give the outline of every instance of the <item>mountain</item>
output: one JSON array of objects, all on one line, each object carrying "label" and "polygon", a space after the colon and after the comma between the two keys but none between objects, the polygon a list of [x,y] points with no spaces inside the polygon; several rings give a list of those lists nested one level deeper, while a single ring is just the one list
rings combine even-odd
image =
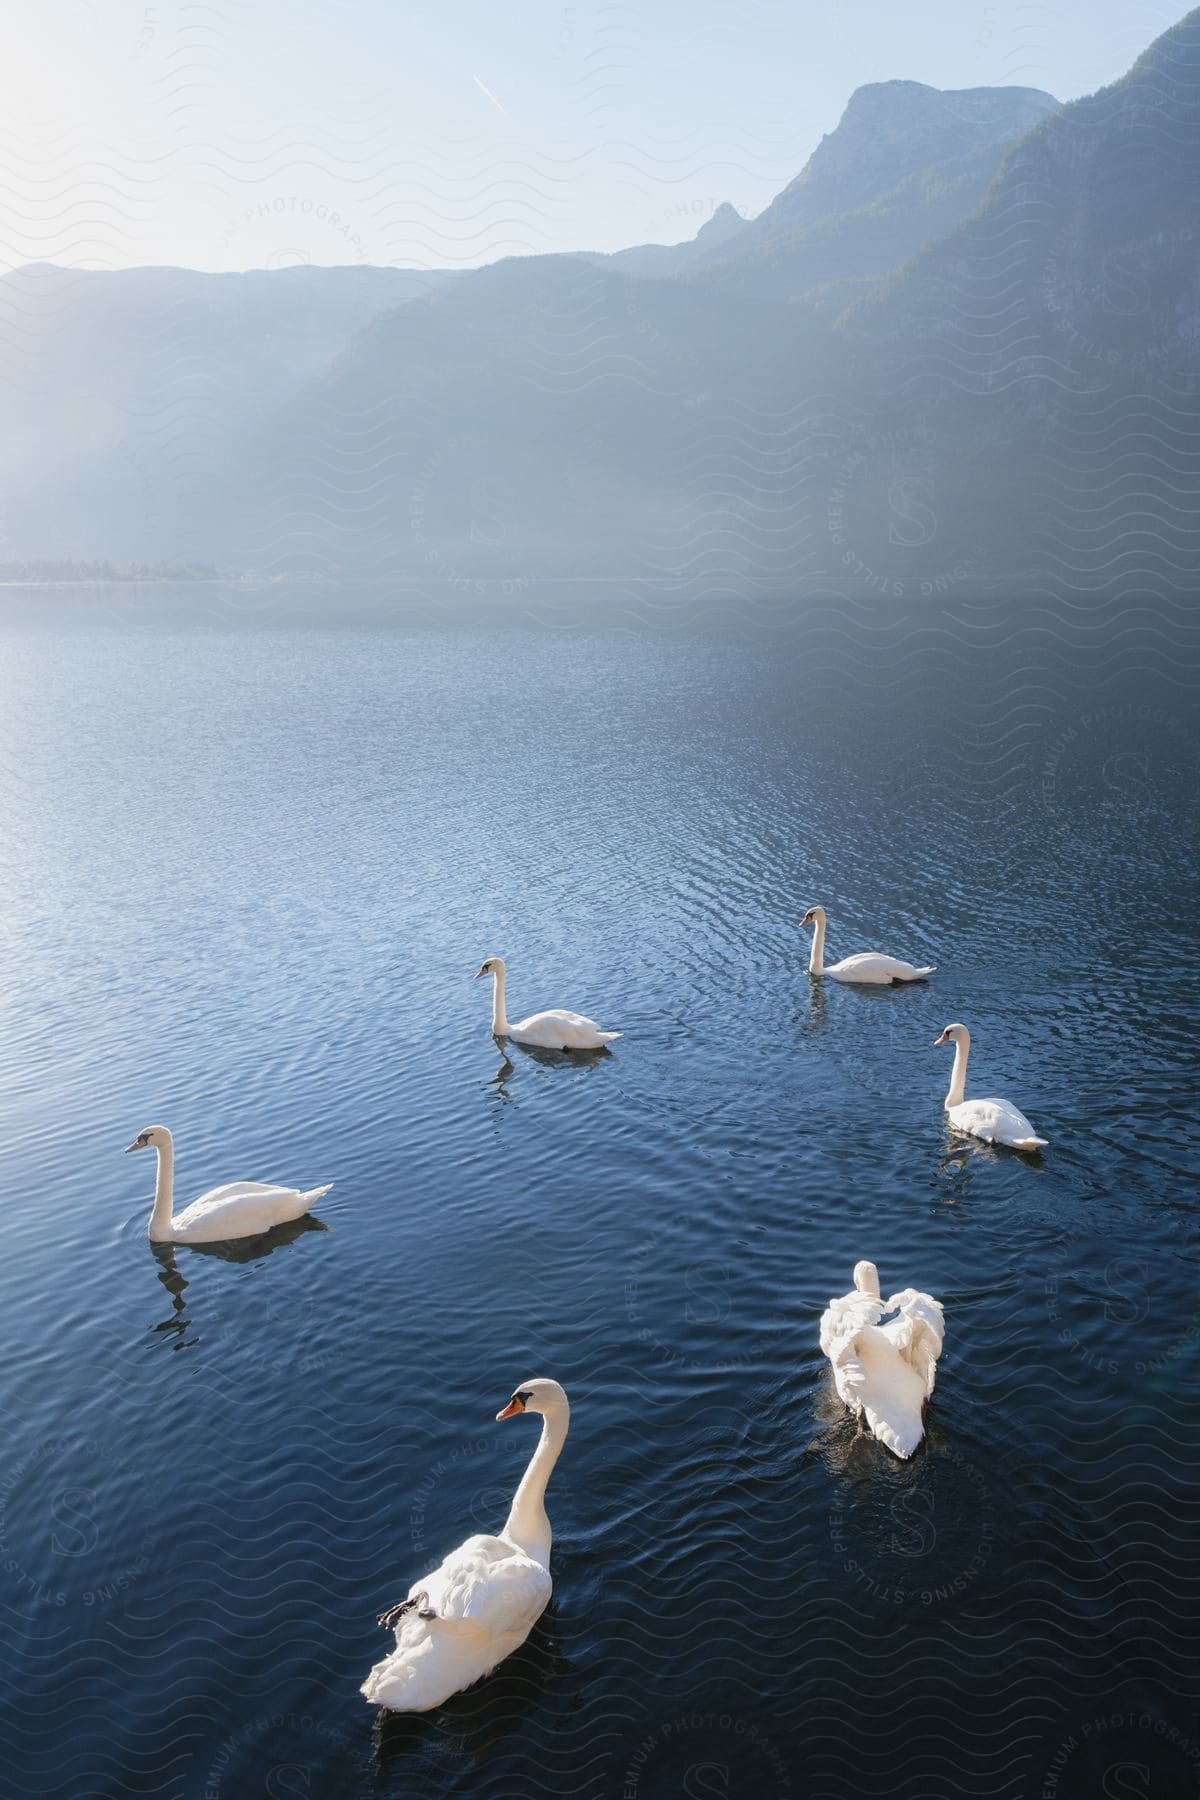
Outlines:
[{"label": "mountain", "polygon": [[892,81],[864,86],[854,92],[836,129],[822,139],[805,167],[755,222],[762,234],[777,237],[868,206],[922,171],[1012,144],[1059,107],[1059,101],[1039,90],[1008,87],[942,91],[911,81]]},{"label": "mountain", "polygon": [[[1200,544],[1195,513],[1200,457],[1200,14],[1197,9],[1154,43],[1123,79],[1046,119],[1010,152],[980,212],[918,255],[842,321],[840,353],[854,371],[855,391],[879,433],[904,431],[908,444],[924,438],[931,479],[958,495],[955,519],[986,567],[1006,553],[1008,565],[1055,586],[1143,583],[1178,591],[1194,582]],[[874,503],[882,531],[889,467],[880,468]],[[954,466],[968,454],[971,474]]]},{"label": "mountain", "polygon": [[[1200,567],[1195,488],[1200,480],[1200,12],[1190,13],[1109,89],[1061,108],[1033,89],[939,92],[905,81],[862,88],[799,175],[755,221],[722,208],[689,245],[515,260],[439,281],[387,271],[283,271],[237,278],[155,271],[83,280],[81,311],[60,309],[55,277],[26,272],[18,344],[46,342],[0,432],[12,554],[215,563],[268,576],[352,574],[470,593],[595,576],[626,604],[673,592],[744,602],[808,590],[937,596],[959,589],[1188,591]],[[30,322],[29,284],[44,280],[45,316]]]},{"label": "mountain", "polygon": [[629,273],[666,277],[700,268],[750,231],[749,222],[728,202],[721,203],[700,228],[693,239],[672,246],[644,245],[593,258]]},{"label": "mountain", "polygon": [[[360,567],[474,582],[505,567],[545,575],[555,568],[616,574],[727,562],[738,578],[786,578],[796,567],[797,526],[787,512],[794,474],[767,450],[749,453],[750,480],[726,476],[704,435],[746,437],[745,421],[713,426],[725,404],[772,409],[781,391],[776,355],[787,354],[786,388],[810,354],[820,368],[829,314],[976,208],[1012,140],[1057,105],[1051,96],[1023,89],[942,94],[913,82],[861,88],[800,175],[755,222],[721,207],[688,245],[641,247],[613,255],[526,259],[479,272],[395,319],[380,318],[318,388],[299,398],[281,433],[263,433],[253,474],[237,483],[239,529],[228,550],[239,563],[273,557],[288,567]],[[677,491],[689,468],[701,484],[695,493]],[[712,481],[724,495],[714,514]]]},{"label": "mountain", "polygon": [[93,272],[33,263],[0,278],[0,389],[4,395],[4,423],[0,433],[0,478],[7,493],[7,553],[13,556],[106,556],[143,560],[176,553],[182,541],[202,529],[208,471],[228,458],[260,419],[273,414],[299,387],[323,374],[354,334],[377,315],[454,278],[370,267],[318,268],[302,266],[234,274],[209,274],[168,267]]},{"label": "mountain", "polygon": [[1060,104],[1050,95],[1035,89],[1007,88],[940,91],[909,80],[866,85],[854,92],[835,130],[823,137],[803,170],[754,221],[744,221],[729,205],[721,207],[690,242],[673,247],[645,246],[617,253],[608,260],[630,273],[664,276],[700,272],[714,279],[787,298],[809,295],[822,286],[833,286],[842,305],[858,290],[881,279],[929,241],[948,232],[978,207],[1007,150]]}]

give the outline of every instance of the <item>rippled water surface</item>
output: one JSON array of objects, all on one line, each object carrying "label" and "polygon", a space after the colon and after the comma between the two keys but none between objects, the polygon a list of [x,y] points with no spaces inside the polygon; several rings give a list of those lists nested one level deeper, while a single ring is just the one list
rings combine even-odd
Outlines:
[{"label": "rippled water surface", "polygon": [[[58,615],[4,629],[0,735],[0,1185],[3,1468],[0,1472],[0,1749],[13,1794],[214,1796],[813,1796],[1186,1796],[1200,1790],[1194,1542],[1197,1367],[1196,1115],[1186,1035],[1196,1005],[1194,664],[1179,620],[1046,623],[987,606],[839,619],[833,605],[752,633],[321,628]],[[536,1430],[493,1417],[521,1377],[555,1375],[572,1397],[572,1431],[550,1490],[556,1598],[529,1642],[492,1680],[425,1719],[379,1721],[356,1688],[386,1642],[373,1617],[463,1536],[501,1523]],[[819,1313],[865,1255],[890,1290],[915,1282],[945,1302],[947,1339],[924,1447],[905,1465],[853,1430],[817,1349]],[[121,1151],[156,1120],[176,1133],[178,1201],[229,1178],[335,1183],[313,1227],[226,1251],[150,1248],[151,1162]],[[950,1139],[941,1116],[950,1058],[932,1040],[957,1018],[975,1035],[968,1091],[1011,1097],[1051,1142],[1035,1159]],[[508,959],[511,1014],[567,1004],[625,1033],[611,1054],[573,1058],[497,1046],[478,965],[487,953]],[[809,980],[803,910],[827,906],[831,957],[874,947],[939,966],[931,983],[872,993]]]}]

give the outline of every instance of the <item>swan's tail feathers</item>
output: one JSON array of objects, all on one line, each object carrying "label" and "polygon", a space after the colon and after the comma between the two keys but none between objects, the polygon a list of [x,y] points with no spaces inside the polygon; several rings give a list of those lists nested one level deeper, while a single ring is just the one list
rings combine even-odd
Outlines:
[{"label": "swan's tail feathers", "polygon": [[316,1201],[329,1192],[334,1184],[330,1183],[307,1191],[302,1191],[301,1196],[305,1203],[305,1211],[309,1210]]},{"label": "swan's tail feathers", "polygon": [[871,1426],[873,1435],[890,1451],[902,1460],[908,1460],[919,1445],[924,1435],[923,1424],[919,1418],[914,1421],[907,1421],[895,1426],[868,1413],[868,1421]]},{"label": "swan's tail feathers", "polygon": [[1010,1141],[1010,1147],[1025,1151],[1033,1151],[1048,1145],[1049,1140],[1036,1136],[1031,1136],[1027,1138]]},{"label": "swan's tail feathers", "polygon": [[936,972],[937,965],[916,967],[910,979],[919,979],[927,977]]},{"label": "swan's tail feathers", "polygon": [[458,1622],[439,1620],[436,1638],[425,1625],[418,1625],[410,1616],[397,1625],[397,1647],[373,1666],[359,1690],[368,1702],[398,1712],[415,1713],[428,1711],[491,1673],[505,1652],[486,1631],[481,1633]]},{"label": "swan's tail feathers", "polygon": [[599,1042],[610,1042],[619,1039],[624,1033],[617,1031],[599,1031],[595,1034]]},{"label": "swan's tail feathers", "polygon": [[359,1690],[368,1702],[397,1711],[426,1711],[439,1704],[446,1696],[437,1689],[428,1687],[420,1678],[419,1659],[412,1659],[393,1653],[372,1668]]}]

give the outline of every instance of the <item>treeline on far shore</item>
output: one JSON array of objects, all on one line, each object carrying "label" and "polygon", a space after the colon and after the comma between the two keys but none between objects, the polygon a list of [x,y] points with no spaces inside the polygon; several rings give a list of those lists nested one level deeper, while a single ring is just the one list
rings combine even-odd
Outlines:
[{"label": "treeline on far shore", "polygon": [[0,583],[89,582],[122,582],[144,580],[170,580],[177,581],[222,579],[222,572],[213,566],[197,563],[173,564],[141,563],[118,563],[102,560],[41,559],[0,562]]}]

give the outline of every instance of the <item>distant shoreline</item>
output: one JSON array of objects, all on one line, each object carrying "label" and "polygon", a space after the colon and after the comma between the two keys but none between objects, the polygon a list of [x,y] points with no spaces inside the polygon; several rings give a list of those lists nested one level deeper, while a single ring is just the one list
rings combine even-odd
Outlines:
[{"label": "distant shoreline", "polygon": [[1075,580],[1068,590],[1051,576],[1023,571],[964,576],[955,580],[908,578],[880,583],[837,576],[763,580],[739,590],[711,576],[700,580],[642,573],[439,576],[416,573],[369,575],[150,575],[105,577],[0,579],[0,594],[74,597],[167,589],[177,599],[186,593],[216,590],[235,595],[286,598],[388,593],[463,601],[506,601],[539,607],[565,591],[615,600],[620,596],[666,610],[718,608],[776,609],[785,604],[815,600],[896,604],[973,602],[1035,598],[1048,603],[1122,601],[1136,605],[1187,601],[1187,588],[1169,584]]}]

